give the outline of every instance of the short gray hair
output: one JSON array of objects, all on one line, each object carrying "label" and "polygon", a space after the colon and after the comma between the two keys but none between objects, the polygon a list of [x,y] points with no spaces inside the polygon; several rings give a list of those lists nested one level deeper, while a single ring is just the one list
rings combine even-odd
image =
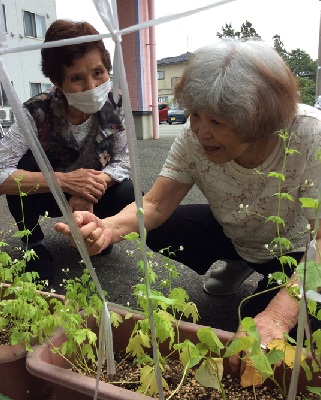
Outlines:
[{"label": "short gray hair", "polygon": [[296,80],[283,60],[271,46],[260,40],[248,40],[248,41],[224,39],[214,44],[200,48],[191,56],[180,80],[175,88],[175,98],[179,105],[187,109],[187,113],[203,111],[212,112],[231,121],[244,141],[255,141],[259,136],[270,135],[279,130],[285,128],[295,115],[298,98],[298,89]]}]

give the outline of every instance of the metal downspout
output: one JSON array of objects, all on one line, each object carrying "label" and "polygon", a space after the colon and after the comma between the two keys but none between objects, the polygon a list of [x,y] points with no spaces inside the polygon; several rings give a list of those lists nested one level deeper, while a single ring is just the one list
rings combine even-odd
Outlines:
[{"label": "metal downspout", "polygon": [[[157,71],[156,48],[155,26],[149,27],[150,63],[151,80],[152,102],[152,115],[153,135],[153,139],[159,139],[159,124],[158,101],[158,88]],[[148,0],[149,15],[149,19],[155,19],[155,7],[154,0]]]}]

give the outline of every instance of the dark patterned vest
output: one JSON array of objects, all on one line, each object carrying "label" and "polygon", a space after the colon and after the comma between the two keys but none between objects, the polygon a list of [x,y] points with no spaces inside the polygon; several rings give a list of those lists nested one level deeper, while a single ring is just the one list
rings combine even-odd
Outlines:
[{"label": "dark patterned vest", "polygon": [[50,93],[42,93],[28,100],[24,105],[28,110],[32,117],[36,125],[38,138],[54,170],[65,171],[70,171],[79,168],[92,168],[100,170],[107,164],[112,155],[112,148],[111,143],[112,135],[125,129],[119,118],[119,112],[122,101],[121,96],[118,104],[114,103],[112,92],[108,94],[109,99],[97,114],[97,121],[85,139],[80,149],[74,140],[68,141],[62,134],[63,130],[68,129],[69,123],[65,117],[65,111],[66,99],[62,91],[55,87]]}]

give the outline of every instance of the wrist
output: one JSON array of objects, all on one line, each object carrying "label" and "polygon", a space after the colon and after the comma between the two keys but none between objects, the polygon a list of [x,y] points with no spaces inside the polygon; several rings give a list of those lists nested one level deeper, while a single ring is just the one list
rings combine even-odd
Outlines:
[{"label": "wrist", "polygon": [[64,179],[63,179],[65,174],[61,172],[56,172],[54,173],[58,183],[62,190],[65,191]]},{"label": "wrist", "polygon": [[297,300],[289,295],[287,289],[282,288],[279,292],[270,302],[264,311],[274,322],[282,325],[288,329],[288,331],[292,330],[297,323],[299,311],[298,302]]}]

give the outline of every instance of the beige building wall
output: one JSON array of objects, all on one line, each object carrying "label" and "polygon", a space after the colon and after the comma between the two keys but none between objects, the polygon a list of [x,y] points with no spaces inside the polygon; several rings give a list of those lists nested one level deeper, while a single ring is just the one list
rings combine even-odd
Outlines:
[{"label": "beige building wall", "polygon": [[164,79],[158,79],[158,98],[160,102],[166,102],[170,103],[173,101],[174,93],[174,87],[177,80],[181,77],[184,70],[186,66],[186,62],[179,62],[181,63],[165,64],[159,64],[157,67],[158,75],[163,72],[164,74]]}]

